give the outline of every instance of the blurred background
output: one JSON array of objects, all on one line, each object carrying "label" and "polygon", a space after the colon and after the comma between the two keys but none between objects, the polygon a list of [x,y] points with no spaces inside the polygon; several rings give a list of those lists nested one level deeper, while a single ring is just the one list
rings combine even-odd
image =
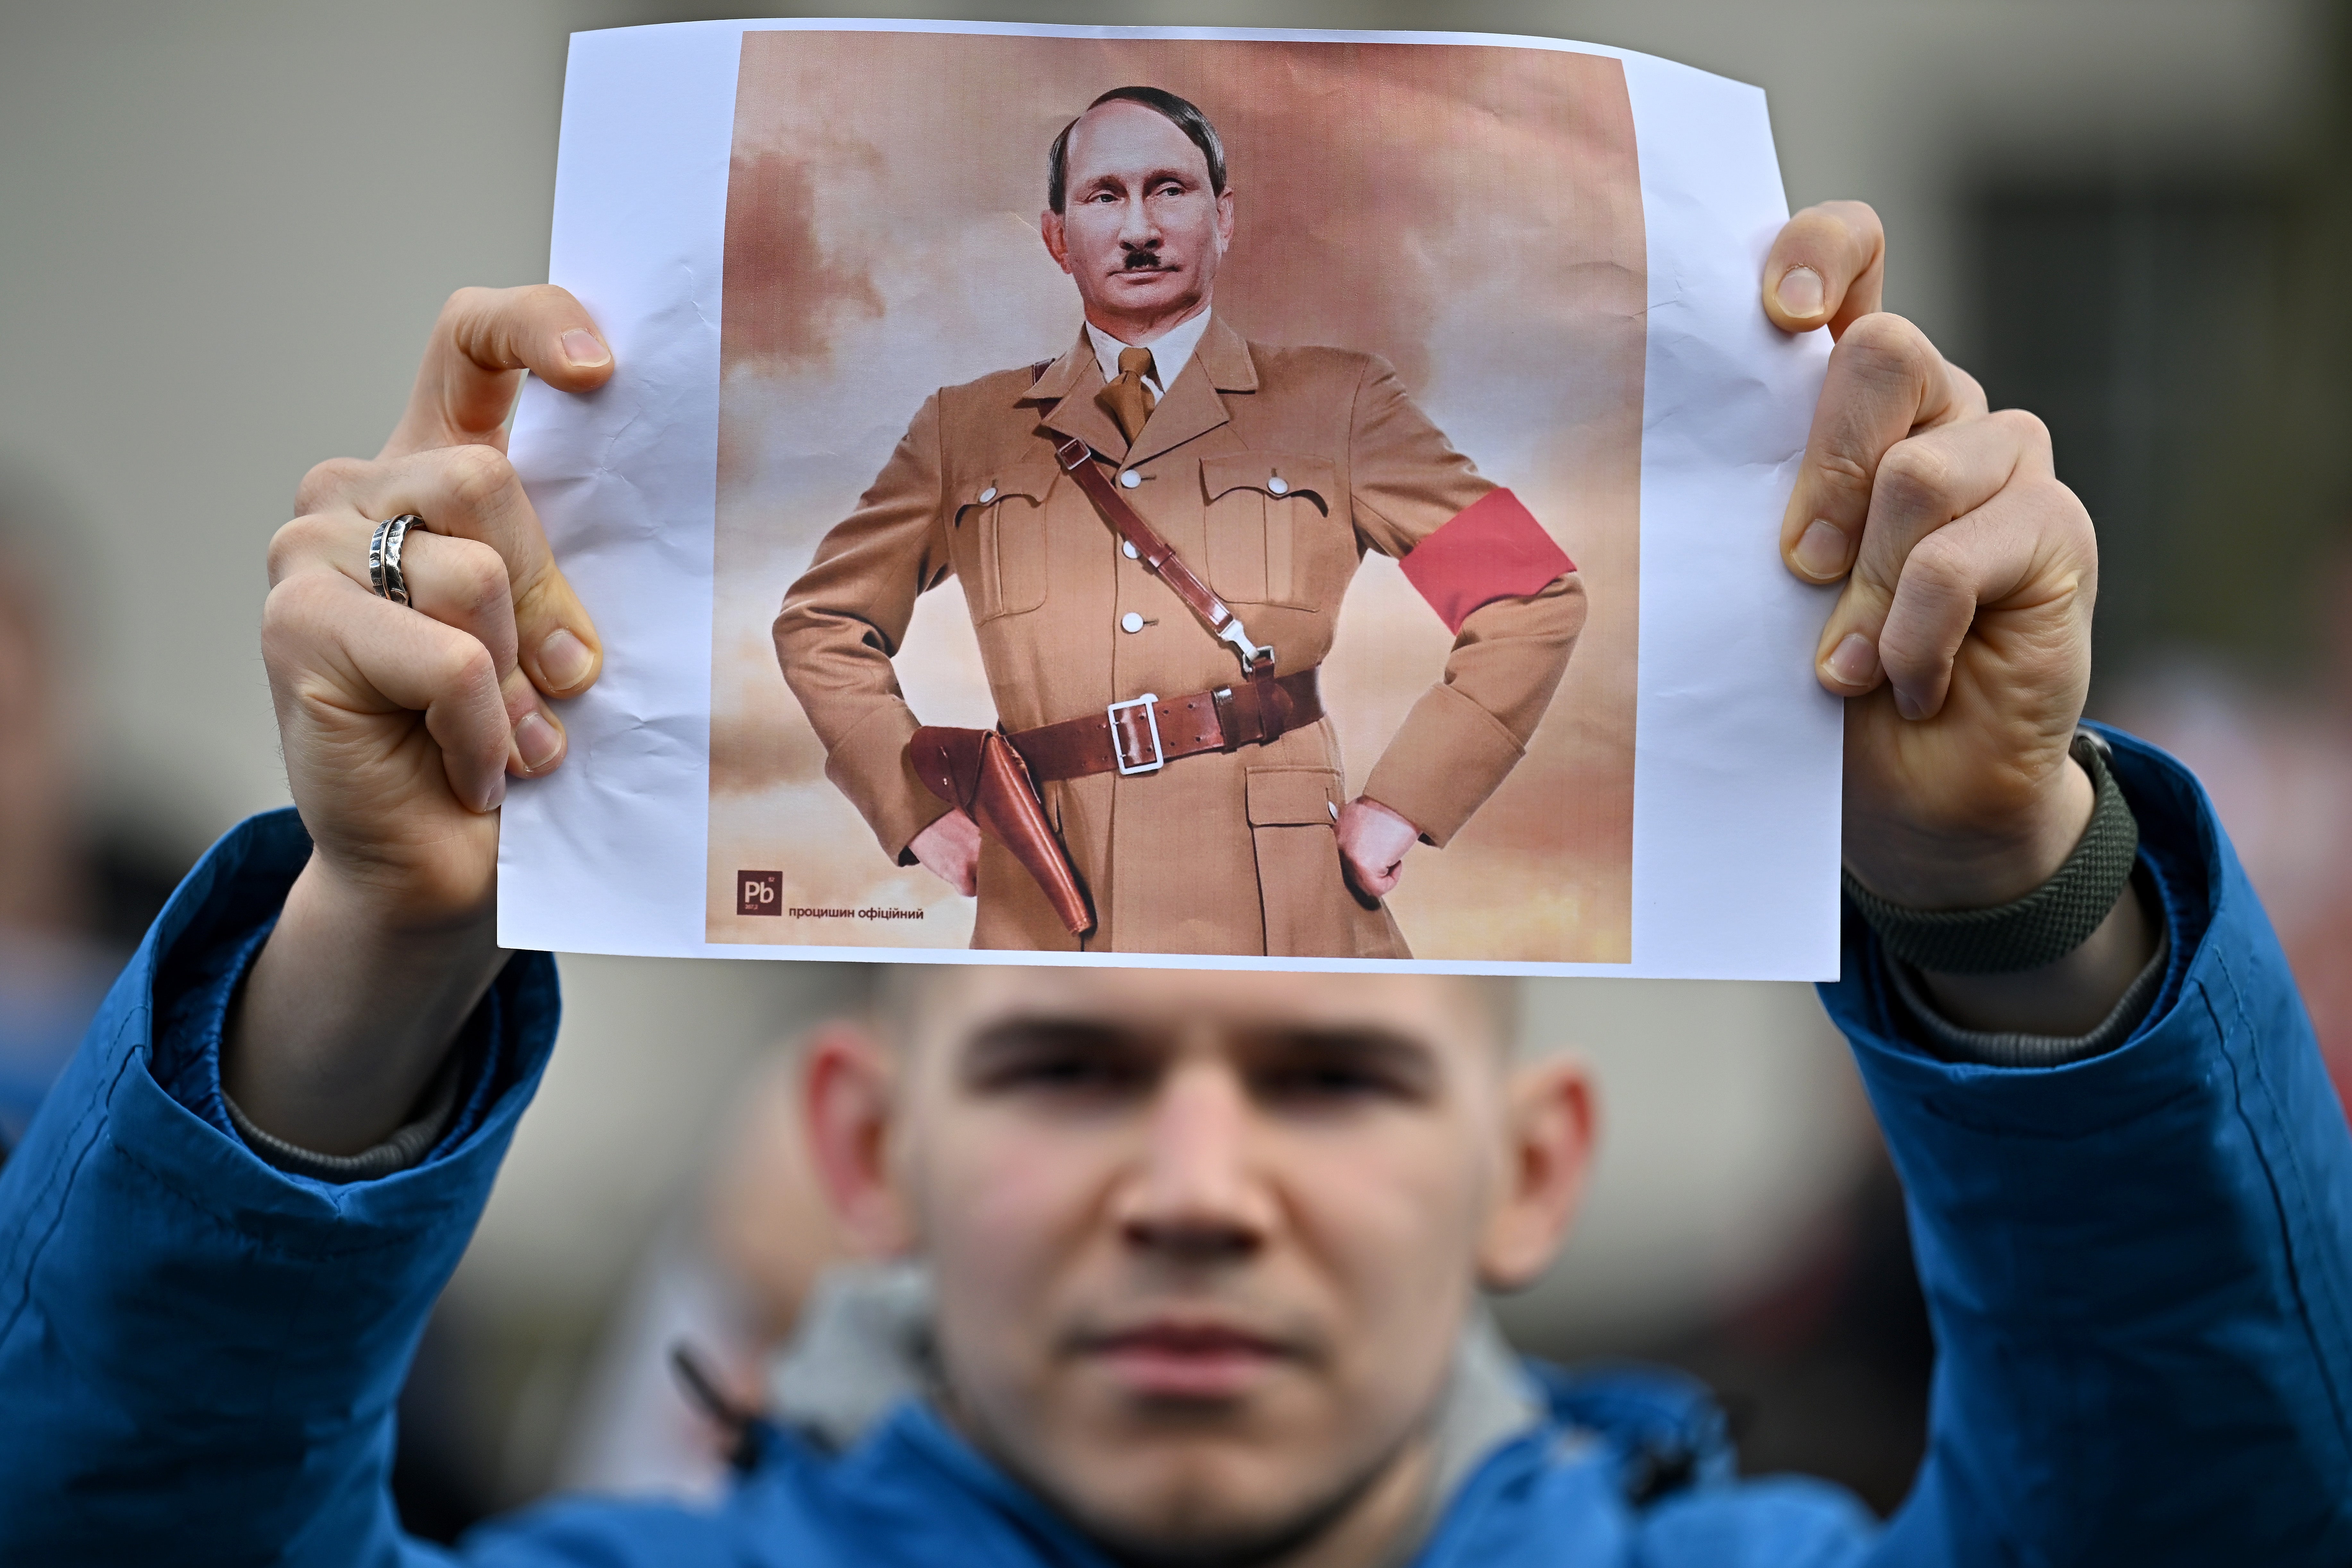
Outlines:
[{"label": "blurred background", "polygon": [[[256,638],[266,543],[311,462],[373,452],[403,402],[423,335],[450,288],[542,278],[566,36],[574,30],[735,13],[643,0],[0,4],[0,1138],[19,1129],[109,977],[182,869],[228,824],[286,800]],[[2342,0],[1637,0],[924,5],[907,1],[801,13],[1488,30],[1586,38],[1665,55],[1767,88],[1791,204],[1845,195],[1875,203],[1893,236],[1887,298],[1983,379],[1996,404],[2034,408],[2102,531],[2103,571],[2094,709],[2180,752],[2206,779],[2287,944],[2342,1087],[2352,1070],[2352,403],[2345,259],[2352,238],[2352,6]],[[720,1384],[751,1397],[831,1241],[785,1133],[796,1034],[856,990],[857,974],[814,967],[567,958],[563,1040],[477,1239],[431,1331],[404,1407],[401,1500],[415,1526],[437,1534],[560,1483],[707,1490],[717,1451],[659,1365],[669,1342],[694,1340]],[[1709,1378],[1734,1409],[1749,1469],[1821,1470],[1892,1507],[1918,1457],[1929,1344],[1909,1270],[1900,1203],[1844,1051],[1804,987],[1566,982],[1536,986],[1530,1028],[1596,1060],[1607,1096],[1606,1145],[1589,1217],[1549,1281],[1503,1306],[1510,1333],[1545,1354],[1664,1358]]]}]

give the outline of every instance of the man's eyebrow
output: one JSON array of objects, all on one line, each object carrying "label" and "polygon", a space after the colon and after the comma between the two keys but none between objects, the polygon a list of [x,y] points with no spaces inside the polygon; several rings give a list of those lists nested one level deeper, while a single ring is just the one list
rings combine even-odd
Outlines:
[{"label": "man's eyebrow", "polygon": [[965,1074],[982,1074],[1007,1058],[1039,1050],[1081,1050],[1102,1054],[1131,1055],[1148,1044],[1144,1034],[1097,1015],[1018,1012],[990,1020],[965,1035],[960,1043],[961,1066]]},{"label": "man's eyebrow", "polygon": [[[1171,181],[1190,185],[1202,183],[1200,178],[1185,169],[1171,166],[1155,170],[1142,175],[1139,183],[1146,188]],[[1094,176],[1083,188],[1089,192],[1107,187],[1117,187],[1124,183],[1124,176],[1116,172],[1106,171]]]},{"label": "man's eyebrow", "polygon": [[1259,1052],[1275,1058],[1305,1056],[1346,1059],[1354,1064],[1389,1073],[1419,1088],[1433,1088],[1439,1079],[1439,1054],[1434,1043],[1418,1034],[1375,1022],[1272,1026],[1259,1033],[1255,1043]]}]

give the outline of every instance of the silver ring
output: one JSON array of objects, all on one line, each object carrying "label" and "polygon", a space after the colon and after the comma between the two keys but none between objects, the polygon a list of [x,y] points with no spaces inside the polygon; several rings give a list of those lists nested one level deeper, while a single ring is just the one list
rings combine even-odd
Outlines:
[{"label": "silver ring", "polygon": [[372,591],[403,607],[411,607],[411,597],[401,564],[405,538],[412,528],[431,531],[420,516],[411,513],[391,518],[377,525],[369,548],[368,563]]}]

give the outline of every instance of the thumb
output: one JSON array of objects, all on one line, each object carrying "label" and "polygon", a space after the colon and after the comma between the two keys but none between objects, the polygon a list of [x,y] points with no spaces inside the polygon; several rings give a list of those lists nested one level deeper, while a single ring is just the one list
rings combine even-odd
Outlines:
[{"label": "thumb", "polygon": [[1767,259],[1762,280],[1763,303],[1768,317],[1784,331],[1800,332],[1828,325],[1833,338],[1842,338],[1851,322],[1882,308],[1885,253],[1884,231],[1876,213],[1864,203],[1839,200],[1809,207],[1793,216],[1780,232]]}]

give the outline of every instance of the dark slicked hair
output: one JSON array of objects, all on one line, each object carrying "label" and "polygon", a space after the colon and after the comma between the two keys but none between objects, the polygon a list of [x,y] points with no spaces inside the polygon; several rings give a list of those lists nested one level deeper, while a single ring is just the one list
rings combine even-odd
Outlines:
[{"label": "dark slicked hair", "polygon": [[[1108,90],[1088,104],[1088,110],[1116,101],[1133,102],[1154,110],[1171,121],[1202,152],[1207,165],[1213,194],[1223,195],[1227,184],[1227,164],[1221,139],[1203,111],[1189,100],[1159,88],[1131,84]],[[1054,139],[1049,151],[1048,183],[1048,207],[1056,214],[1065,213],[1068,189],[1068,142],[1078,119],[1073,118]]]}]

